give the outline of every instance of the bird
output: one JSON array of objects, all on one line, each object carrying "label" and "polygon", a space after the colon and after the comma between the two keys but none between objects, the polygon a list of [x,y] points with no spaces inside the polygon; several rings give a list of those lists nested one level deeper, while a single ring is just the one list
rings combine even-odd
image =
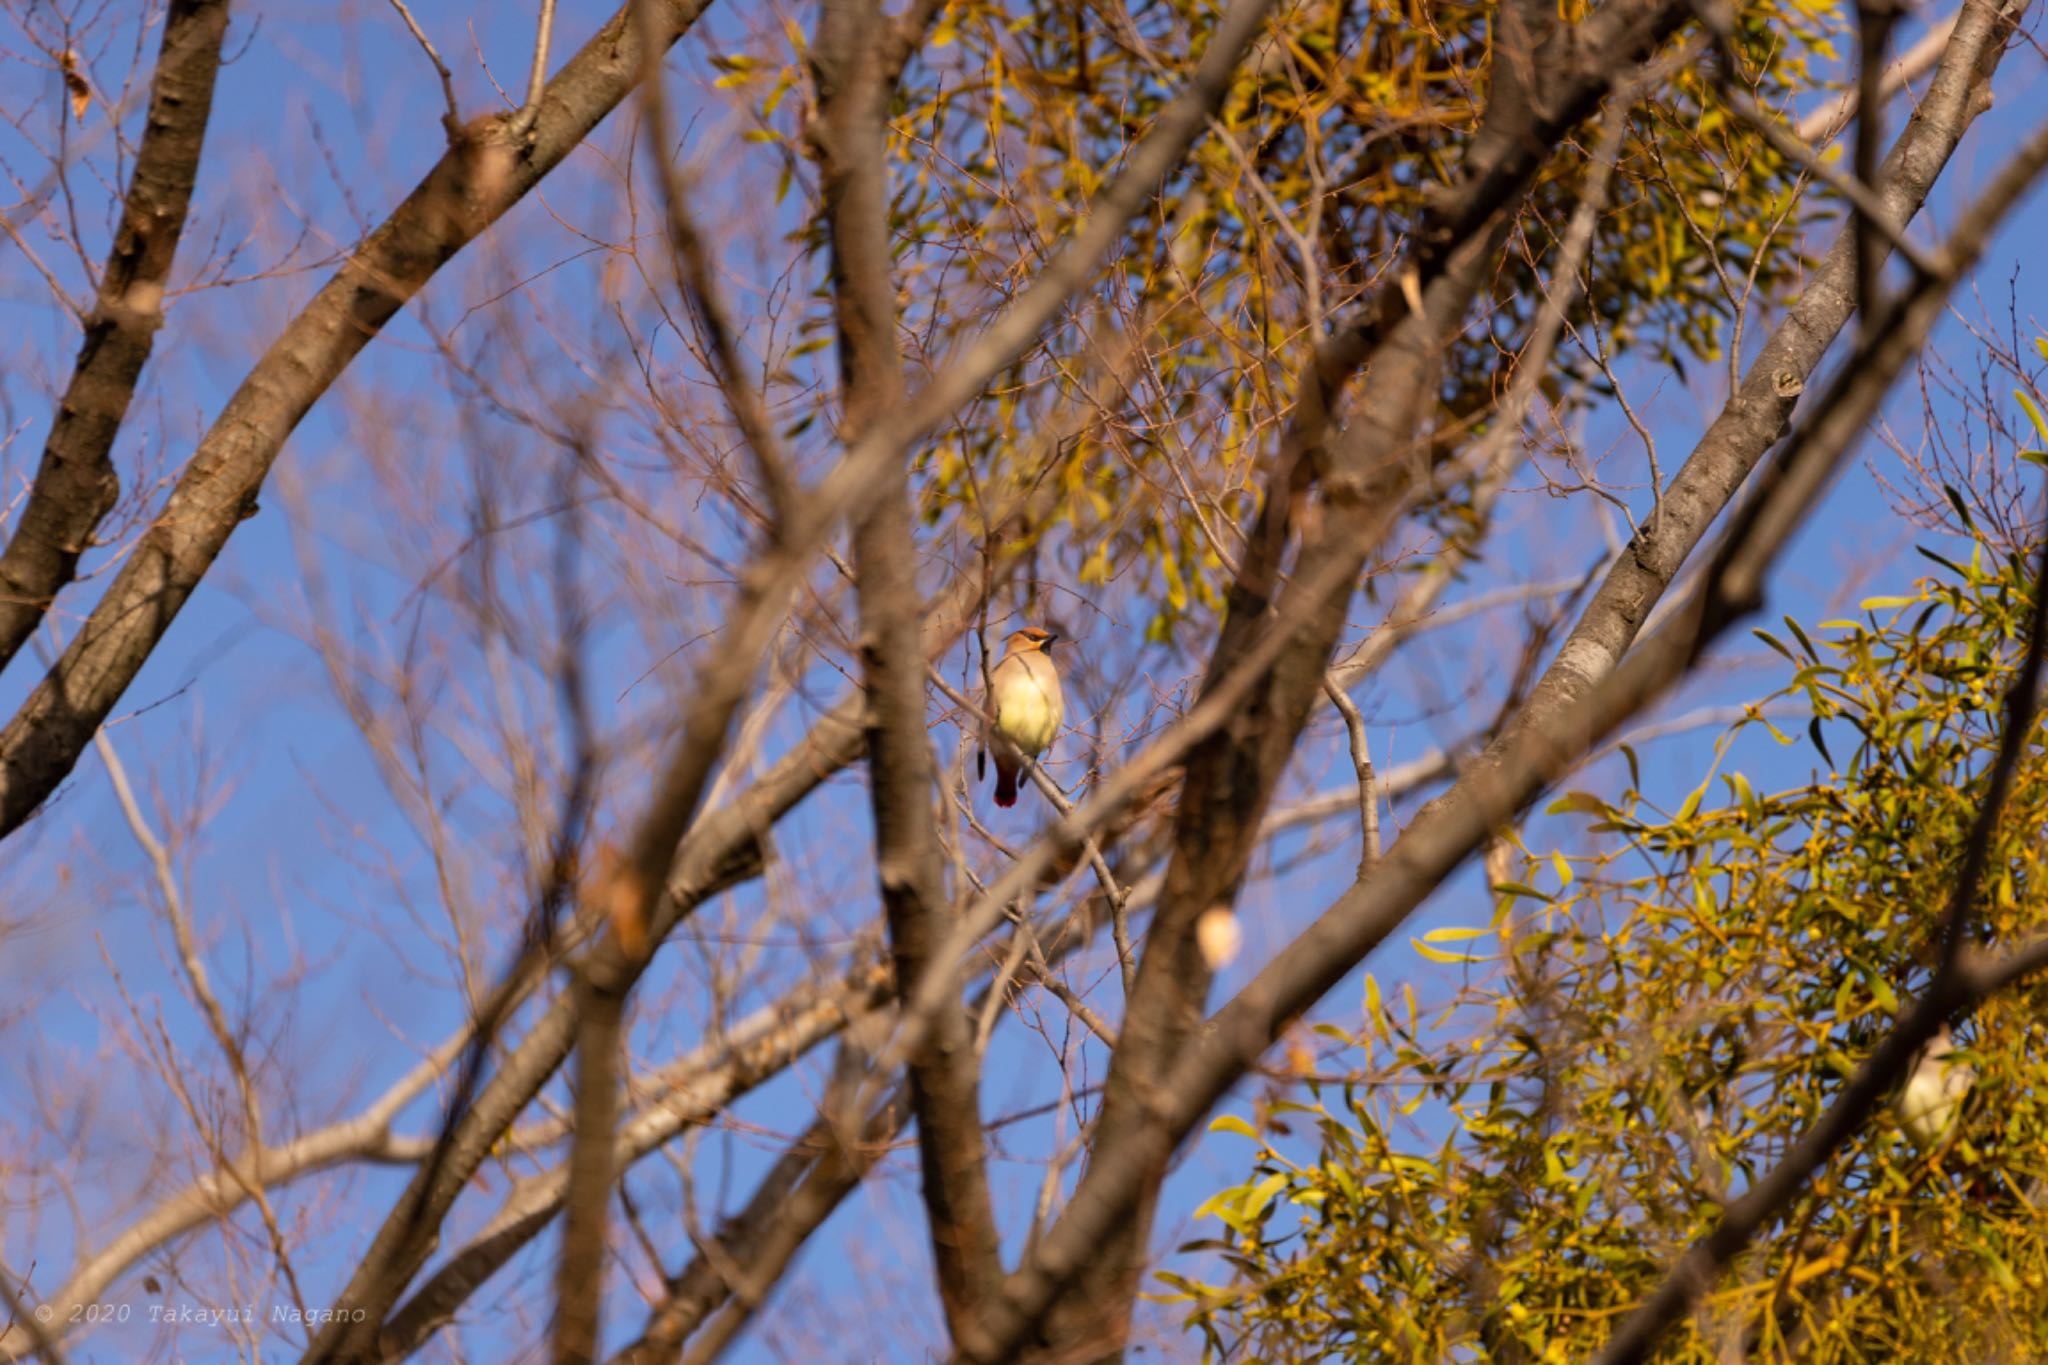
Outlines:
[{"label": "bird", "polygon": [[1957,1047],[1946,1025],[1917,1052],[1913,1068],[1896,1101],[1896,1113],[1903,1130],[1917,1149],[1924,1151],[1942,1144],[1950,1134],[1963,1101],[1976,1080],[1976,1069],[1966,1062],[1950,1059]]},{"label": "bird", "polygon": [[983,775],[987,753],[994,752],[997,770],[996,805],[1007,808],[1016,804],[1018,775],[1025,761],[1043,754],[1058,734],[1065,714],[1060,679],[1049,649],[1061,637],[1053,631],[1027,626],[1009,635],[1002,658],[989,673],[989,723],[985,735]]}]

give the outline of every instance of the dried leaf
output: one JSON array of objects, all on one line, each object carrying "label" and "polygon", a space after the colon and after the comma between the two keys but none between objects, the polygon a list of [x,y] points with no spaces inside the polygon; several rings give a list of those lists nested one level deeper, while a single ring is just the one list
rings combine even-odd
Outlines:
[{"label": "dried leaf", "polygon": [[82,124],[92,99],[90,87],[83,74],[76,49],[67,47],[61,57],[61,70],[74,119]]},{"label": "dried leaf", "polygon": [[622,948],[631,959],[638,960],[645,955],[648,944],[647,909],[650,897],[636,872],[610,843],[600,845],[597,851],[596,901],[601,905]]}]

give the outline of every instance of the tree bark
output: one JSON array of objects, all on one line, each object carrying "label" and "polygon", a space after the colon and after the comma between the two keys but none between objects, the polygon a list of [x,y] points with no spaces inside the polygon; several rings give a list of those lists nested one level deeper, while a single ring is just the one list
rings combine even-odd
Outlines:
[{"label": "tree bark", "polygon": [[61,400],[26,505],[0,559],[0,669],[30,637],[60,590],[74,579],[79,558],[118,499],[119,481],[111,453],[162,320],[166,287],[197,179],[229,15],[228,0],[174,0],[167,11],[148,115],[114,241],[98,283],[96,305],[87,319],[71,382]]}]

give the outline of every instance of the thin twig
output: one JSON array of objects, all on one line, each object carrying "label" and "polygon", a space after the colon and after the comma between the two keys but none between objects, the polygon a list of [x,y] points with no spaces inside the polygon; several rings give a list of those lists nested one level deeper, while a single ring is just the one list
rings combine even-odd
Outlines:
[{"label": "thin twig", "polygon": [[[1082,847],[1110,906],[1112,933],[1127,999],[1133,984],[1135,961],[1128,925],[1129,890],[1121,886],[1103,855],[1098,842],[1091,833],[1082,842]],[[1072,816],[1075,805],[1034,759],[1027,758],[1024,763],[1025,772],[1062,816]],[[927,672],[940,691],[962,709],[978,718],[984,727],[992,724],[992,717],[947,681],[935,666]]]},{"label": "thin twig", "polygon": [[1381,853],[1379,816],[1375,780],[1364,721],[1357,705],[1332,677],[1326,677],[1323,690],[1345,719],[1350,750],[1358,782],[1358,795],[1363,842],[1356,875],[1363,878]]},{"label": "thin twig", "polygon": [[401,17],[409,31],[435,67],[444,95],[445,109],[442,123],[452,144],[456,140],[461,130],[462,122],[450,71],[433,43],[426,35],[403,0],[389,0]]},{"label": "thin twig", "polygon": [[516,140],[523,140],[537,121],[544,89],[554,21],[555,0],[541,0],[536,41],[525,101],[508,125],[507,132]]},{"label": "thin twig", "polygon": [[[47,1301],[31,1311],[15,1287],[15,1276],[0,1263],[0,1301],[5,1301],[11,1321],[4,1327],[0,1327],[0,1336],[10,1335],[14,1327],[19,1326],[32,1342],[46,1365],[65,1365],[66,1357],[44,1325],[46,1315],[52,1311]],[[25,1290],[28,1282],[24,1279],[19,1282]]]},{"label": "thin twig", "polygon": [[[798,492],[792,464],[775,433],[757,390],[747,381],[738,338],[712,268],[709,249],[689,210],[690,177],[674,163],[668,103],[661,79],[661,51],[657,43],[645,42],[642,96],[648,154],[654,164],[663,194],[666,229],[676,270],[693,311],[708,336],[718,386],[752,454],[773,514],[771,534],[785,535],[796,521]],[[652,25],[649,0],[636,0],[639,22]]]}]

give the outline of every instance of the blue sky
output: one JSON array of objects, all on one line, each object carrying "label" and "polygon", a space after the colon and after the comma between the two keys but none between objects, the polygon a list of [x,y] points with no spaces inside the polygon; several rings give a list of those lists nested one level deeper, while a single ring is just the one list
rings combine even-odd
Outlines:
[{"label": "blue sky", "polygon": [[[309,592],[300,566],[320,566],[339,635],[376,658],[427,660],[431,707],[468,694],[458,665],[481,657],[458,618],[421,589],[422,531],[390,493],[395,469],[421,504],[460,497],[473,470],[488,471],[512,514],[544,504],[555,453],[531,432],[491,415],[463,420],[424,318],[482,357],[576,330],[591,351],[608,344],[604,310],[576,311],[604,286],[601,258],[573,228],[609,212],[627,140],[617,117],[551,181],[452,267],[380,338],[297,432],[263,499],[124,701],[109,732],[139,786],[163,797],[162,814],[205,814],[180,866],[214,979],[234,1015],[253,1001],[256,1037],[278,1040],[263,1064],[296,1077],[293,1104],[272,1121],[312,1126],[377,1093],[459,1018],[437,950],[436,870],[415,830],[402,822],[302,629]],[[270,276],[179,297],[118,457],[131,490],[175,470],[247,368],[359,231],[397,201],[439,152],[439,93],[430,67],[385,4],[276,3],[238,11],[179,279],[213,262]],[[138,1070],[122,1042],[154,1026],[203,1068],[212,1062],[198,1018],[175,991],[168,937],[137,886],[145,868],[91,755],[41,818],[13,837],[0,882],[7,910],[0,992],[0,1090],[18,1097],[52,1096],[77,1125],[70,1135],[29,1130],[26,1102],[0,1120],[0,1153],[81,1149],[95,1178],[31,1215],[12,1172],[0,1240],[9,1267],[50,1285],[74,1254],[73,1211],[100,1237],[131,1213],[154,1136],[190,1131],[171,1093]],[[778,1303],[795,1310],[743,1340],[733,1359],[918,1359],[903,1343],[937,1341],[912,1159],[901,1153],[817,1237]],[[864,785],[854,773],[835,778],[779,835],[788,873],[705,914],[643,993],[637,1040],[660,1056],[693,1043],[705,1019],[699,984],[745,951],[746,926],[793,903],[827,907],[800,953],[856,926],[865,912]],[[1918,572],[1878,481],[1892,457],[1872,441],[1787,557],[1765,614],[1822,620],[1875,584],[1893,588]],[[707,51],[744,50],[740,25],[769,21],[719,9],[677,58],[676,99],[708,159],[704,210],[740,275],[773,260],[768,172],[712,101]],[[0,463],[12,491],[29,475],[76,337],[19,251],[0,246]],[[1387,767],[1458,736],[1455,719],[1435,715],[1512,613],[1441,633],[1367,701],[1378,762]],[[401,1174],[378,1168],[296,1184],[274,1197],[280,1220],[316,1229],[297,1265],[310,1303],[337,1290]],[[802,1126],[821,1071],[815,1064],[766,1087],[696,1145],[701,1202],[737,1204],[783,1134]],[[477,53],[506,90],[523,87],[531,24],[523,8],[421,4],[414,10],[453,68],[465,114],[497,106]],[[670,631],[611,628],[596,642],[597,706],[607,721],[657,714],[703,648],[681,606]],[[131,1323],[82,1338],[72,1360],[167,1358],[148,1304],[237,1300],[211,1232],[176,1263],[145,1263],[168,1287],[152,1298],[129,1275],[107,1297],[132,1306]],[[2034,51],[2008,58],[1995,107],[1969,136],[1917,230],[1946,223],[2015,137],[2048,111]],[[1959,309],[2026,342],[2042,329],[2032,242],[2048,223],[2036,198],[2003,231]],[[548,1236],[476,1298],[460,1335],[472,1356],[496,1359],[543,1328],[554,1244]],[[1350,856],[1309,860],[1246,898],[1247,954],[1218,986],[1222,995],[1345,885]],[[1586,512],[1526,485],[1506,499],[1502,573],[1584,572]],[[517,821],[458,755],[435,750],[450,823],[511,867]],[[1407,934],[1485,917],[1469,874],[1448,885],[1368,966],[1384,981],[1412,981],[1425,998],[1452,983],[1407,947]],[[991,1050],[983,1109],[994,1116],[1058,1101],[1041,1043],[1011,1024]],[[1668,473],[1711,413],[1712,384],[1636,369]],[[1158,1242],[1189,1235],[1188,1210],[1245,1169],[1243,1144],[1226,1137],[1197,1145],[1169,1183]],[[1049,1130],[1022,1123],[1003,1130],[994,1175],[1012,1212],[1034,1196]],[[1654,797],[1691,788],[1713,751],[1711,728],[1659,741],[1646,783]],[[672,1269],[681,1255],[672,1179],[655,1159],[633,1180]],[[1804,779],[1807,753],[1745,740],[1731,760],[1766,787]],[[1695,682],[1671,711],[1755,696],[1769,663]],[[1303,789],[1348,783],[1334,731],[1322,726],[1293,781]],[[1135,651],[1142,621],[1069,607],[1093,649]],[[1618,415],[1593,415],[1585,443],[1622,482],[1635,458]],[[840,687],[821,668],[769,738],[787,741]],[[552,696],[528,680],[510,709],[543,735],[559,724]],[[556,52],[578,46],[606,8],[564,0]],[[551,609],[535,580],[505,584],[508,610],[540,619]],[[0,130],[0,159],[28,181],[40,168],[18,131]],[[188,1327],[176,1347],[188,1360],[235,1359],[231,1346]],[[636,546],[592,545],[591,573],[629,575]],[[1921,394],[1905,387],[1889,417],[1909,446],[1921,422]],[[0,703],[11,711],[39,674],[23,659],[0,678]],[[1967,374],[1975,343],[1951,321],[1935,349]],[[483,306],[517,284],[522,301],[501,335]],[[638,1324],[643,1310],[621,1284],[609,1318],[618,1330]],[[1356,975],[1325,1002],[1330,1018],[1356,1017]],[[105,576],[60,604],[68,633]],[[543,363],[530,374],[536,394],[576,382]],[[1027,803],[997,831],[1022,838],[1040,818]],[[1082,775],[1076,743],[1053,771],[1070,786]],[[473,1228],[493,1204],[466,1203],[450,1231]],[[422,1132],[433,1112],[416,1103],[398,1127]],[[654,759],[621,759],[623,792]],[[1754,660],[1763,651],[1737,636],[1724,653]],[[1154,1316],[1172,1355],[1191,1349]],[[1099,1082],[1100,1057],[1088,1056],[1078,1076]],[[105,225],[85,223],[96,257]],[[529,267],[567,263],[530,283]],[[112,988],[116,968],[137,1012]]]}]

